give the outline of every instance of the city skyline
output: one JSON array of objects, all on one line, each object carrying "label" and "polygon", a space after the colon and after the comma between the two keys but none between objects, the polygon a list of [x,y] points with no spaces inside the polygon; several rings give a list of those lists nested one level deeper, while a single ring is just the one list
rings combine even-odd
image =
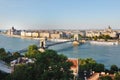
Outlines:
[{"label": "city skyline", "polygon": [[0,29],[8,29],[12,27],[13,26],[18,29],[104,29],[108,27],[109,25],[114,29],[120,29],[120,22],[119,24],[120,18],[120,4],[119,6],[120,1],[118,0],[113,1],[107,0],[99,0],[101,1],[94,0],[90,1],[84,0],[56,0],[30,0],[32,1],[26,0],[19,0],[21,1],[15,0],[0,0],[0,8],[1,12],[0,19]]}]

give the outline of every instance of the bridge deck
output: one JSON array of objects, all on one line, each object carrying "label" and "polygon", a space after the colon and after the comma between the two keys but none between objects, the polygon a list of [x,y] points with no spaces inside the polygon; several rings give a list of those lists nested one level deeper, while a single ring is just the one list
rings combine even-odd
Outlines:
[{"label": "bridge deck", "polygon": [[[72,40],[68,40],[70,41],[59,42],[51,44],[49,44],[45,47],[49,48],[48,47],[56,45],[65,43],[74,41]],[[27,52],[28,49],[27,48],[17,51],[16,52],[22,53]],[[40,48],[40,46],[37,47]],[[37,45],[38,45],[38,44],[37,43]]]}]

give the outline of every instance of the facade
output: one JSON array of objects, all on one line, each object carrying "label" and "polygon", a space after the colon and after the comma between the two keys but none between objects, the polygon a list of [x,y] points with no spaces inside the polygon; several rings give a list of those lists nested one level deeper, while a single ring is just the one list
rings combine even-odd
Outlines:
[{"label": "facade", "polygon": [[25,32],[25,36],[28,37],[32,37],[32,32]]},{"label": "facade", "polygon": [[21,36],[24,37],[26,36],[26,32],[25,31],[21,31]]},{"label": "facade", "polygon": [[50,38],[50,33],[48,32],[40,32],[42,33],[38,33],[40,34],[40,38]]},{"label": "facade", "polygon": [[20,30],[16,30],[13,26],[11,29],[7,30],[7,35],[20,35],[21,31]]},{"label": "facade", "polygon": [[107,29],[100,31],[96,31],[98,30],[94,31],[90,30],[92,31],[86,31],[86,37],[93,37],[97,36],[97,37],[101,35],[108,35],[113,38],[117,37],[117,32],[111,29],[110,25]]},{"label": "facade", "polygon": [[113,38],[117,37],[117,32],[112,30],[113,29],[109,26],[108,28],[104,30],[105,31],[101,33],[104,35],[108,35]]},{"label": "facade", "polygon": [[51,34],[50,38],[55,39],[60,39],[61,38],[61,34],[57,33],[51,33]]},{"label": "facade", "polygon": [[38,38],[39,37],[39,33],[37,32],[33,32],[32,35],[32,37]]},{"label": "facade", "polygon": [[85,31],[80,31],[79,34],[84,37],[85,37],[86,34]]},{"label": "facade", "polygon": [[101,34],[101,32],[99,31],[86,31],[86,37],[91,37],[100,36]]}]

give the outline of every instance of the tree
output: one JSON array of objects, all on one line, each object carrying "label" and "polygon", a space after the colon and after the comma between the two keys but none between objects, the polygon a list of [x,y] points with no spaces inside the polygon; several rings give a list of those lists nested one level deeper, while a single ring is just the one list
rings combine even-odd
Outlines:
[{"label": "tree", "polygon": [[94,69],[93,70],[97,72],[103,72],[105,69],[104,64],[98,63],[94,66]]},{"label": "tree", "polygon": [[111,73],[117,72],[118,71],[118,67],[115,65],[111,65],[110,69]]},{"label": "tree", "polygon": [[8,75],[8,74],[1,71],[0,72],[0,80],[5,80],[5,79]]},{"label": "tree", "polygon": [[115,75],[114,80],[120,80],[120,72],[117,72]]},{"label": "tree", "polygon": [[92,38],[96,41],[98,38],[99,37],[95,36]]},{"label": "tree", "polygon": [[103,37],[106,42],[108,39],[110,39],[112,38],[108,35],[104,35]]},{"label": "tree", "polygon": [[34,53],[35,56],[33,57],[36,59],[35,63],[30,64],[26,64],[18,66],[15,67],[15,71],[11,74],[11,77],[15,80],[68,80],[73,79],[73,75],[71,70],[70,69],[70,68],[73,64],[72,63],[67,61],[67,57],[61,54],[59,56],[56,51],[50,50],[46,50],[46,51],[40,54],[41,53]]},{"label": "tree", "polygon": [[40,53],[40,51],[38,51],[38,47],[35,45],[31,45],[28,47],[28,51],[25,55],[25,56],[30,57],[35,57],[33,56],[37,53]]},{"label": "tree", "polygon": [[79,59],[79,77],[82,79],[84,79],[84,71],[86,71],[86,77],[90,77],[92,75],[92,71],[99,72],[101,72],[105,70],[104,64],[97,63],[94,59],[90,58],[85,58],[87,59]]},{"label": "tree", "polygon": [[0,48],[0,58],[1,60],[5,60],[7,56],[7,54],[4,48]]},{"label": "tree", "polygon": [[113,79],[109,76],[101,76],[99,80],[111,80]]},{"label": "tree", "polygon": [[[34,65],[32,64],[25,64],[27,65],[23,64],[21,64],[17,66],[16,65],[14,71],[11,75],[11,80],[35,80],[32,76],[34,75],[33,71],[34,73]],[[40,69],[39,68],[39,70],[40,70]],[[37,70],[37,72],[38,72],[38,71]],[[37,76],[37,73],[36,74]]]},{"label": "tree", "polygon": [[9,64],[10,62],[11,61],[18,58],[19,57],[21,57],[20,53],[16,52],[13,53],[13,54],[9,52],[6,52],[4,48],[0,48],[0,59],[4,61]]},{"label": "tree", "polygon": [[14,52],[12,56],[16,59],[19,57],[21,57],[20,53],[16,52]]},{"label": "tree", "polygon": [[104,39],[106,42],[108,39],[112,39],[113,38],[108,35],[101,35],[97,38],[102,39]]},{"label": "tree", "polygon": [[80,63],[78,64],[83,65],[90,63],[96,63],[96,61],[91,58],[81,59],[80,57],[79,62]]}]

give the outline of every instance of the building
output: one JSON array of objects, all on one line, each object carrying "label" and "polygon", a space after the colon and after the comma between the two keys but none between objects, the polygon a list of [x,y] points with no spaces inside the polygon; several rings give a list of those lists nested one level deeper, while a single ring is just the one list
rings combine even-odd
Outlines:
[{"label": "building", "polygon": [[55,39],[60,39],[61,38],[61,34],[59,33],[51,33],[50,36],[50,38]]},{"label": "building", "polygon": [[12,70],[11,71],[13,72],[15,68],[15,66],[22,64],[34,63],[35,61],[34,57],[33,59],[30,59],[26,57],[21,57],[17,58],[17,59],[10,62],[11,68]]},{"label": "building", "polygon": [[40,37],[41,38],[50,38],[50,33],[48,32],[41,32],[39,33]]},{"label": "building", "polygon": [[33,32],[32,35],[32,37],[37,38],[39,37],[39,33],[37,32]]},{"label": "building", "polygon": [[21,31],[20,30],[16,30],[13,26],[11,29],[7,30],[7,35],[20,35]]},{"label": "building", "polygon": [[28,37],[32,37],[32,32],[28,31],[30,32],[25,32],[25,36]]},{"label": "building", "polygon": [[26,31],[24,30],[25,31],[21,31],[21,36],[24,37],[26,36]]},{"label": "building", "polygon": [[99,37],[101,35],[108,35],[113,38],[116,38],[117,36],[117,32],[113,30],[112,29],[110,26],[106,29],[101,31],[97,30],[96,31],[94,30],[95,31],[92,30],[86,31],[86,37],[95,37],[95,36]]},{"label": "building", "polygon": [[79,34],[84,37],[85,37],[86,33],[85,31],[80,31]]},{"label": "building", "polygon": [[97,36],[97,37],[101,35],[101,32],[99,31],[86,31],[86,37],[93,37]]},{"label": "building", "polygon": [[110,26],[101,33],[104,35],[108,35],[113,38],[117,37],[117,32],[113,30],[112,29]]}]

